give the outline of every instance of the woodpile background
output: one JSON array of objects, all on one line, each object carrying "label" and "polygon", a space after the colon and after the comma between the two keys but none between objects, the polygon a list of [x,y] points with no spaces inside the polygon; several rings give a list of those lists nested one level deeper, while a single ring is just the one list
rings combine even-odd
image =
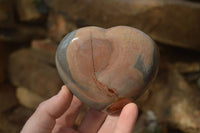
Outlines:
[{"label": "woodpile background", "polygon": [[[136,101],[140,109],[140,114],[133,133],[200,133],[200,3],[196,0],[100,0],[10,0],[0,0],[0,133],[16,133],[20,131],[25,122],[35,110],[39,103],[57,93],[63,84],[57,72],[55,64],[55,55],[56,49],[63,36],[75,29],[86,26],[94,25],[106,28],[121,25],[128,25],[140,29],[149,35],[155,40],[159,47],[161,56],[159,73],[155,81],[147,92]],[[77,124],[81,121],[79,117]]]}]

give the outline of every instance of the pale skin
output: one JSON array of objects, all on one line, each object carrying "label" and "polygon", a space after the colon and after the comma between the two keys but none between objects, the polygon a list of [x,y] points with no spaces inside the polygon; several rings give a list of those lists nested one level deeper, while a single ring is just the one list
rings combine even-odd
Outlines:
[{"label": "pale skin", "polygon": [[21,133],[97,133],[95,132],[102,133],[131,133],[135,124],[137,117],[138,113],[138,109],[136,105],[137,104],[131,103],[127,104],[122,110],[119,114],[112,115],[108,115],[104,113],[96,111],[97,110],[89,109],[89,110],[80,125],[76,130],[73,127],[75,120],[83,105],[83,103],[71,93],[69,89],[65,86],[63,86],[59,93],[51,98],[41,103],[39,106],[23,127]]}]

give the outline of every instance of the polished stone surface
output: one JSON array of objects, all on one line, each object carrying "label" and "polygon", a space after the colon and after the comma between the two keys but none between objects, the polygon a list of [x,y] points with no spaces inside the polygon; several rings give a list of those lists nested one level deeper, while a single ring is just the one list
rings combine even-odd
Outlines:
[{"label": "polished stone surface", "polygon": [[121,109],[125,104],[138,98],[148,87],[155,77],[159,66],[159,51],[156,45],[152,39],[144,33],[137,29],[125,26],[119,26],[107,29],[92,27],[87,27],[76,30],[68,34],[62,41],[57,49],[56,62],[59,73],[64,82],[69,88],[79,99],[93,108],[106,112],[111,113]]}]

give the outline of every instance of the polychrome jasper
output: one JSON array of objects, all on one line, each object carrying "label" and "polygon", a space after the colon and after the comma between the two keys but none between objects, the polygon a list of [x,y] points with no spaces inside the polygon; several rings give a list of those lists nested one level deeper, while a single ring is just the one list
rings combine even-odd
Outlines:
[{"label": "polychrome jasper", "polygon": [[107,29],[96,27],[87,27],[76,30],[68,34],[61,42],[57,50],[56,57],[56,63],[58,71],[62,79],[72,92],[75,95],[82,101],[91,107],[108,113],[112,113],[118,111],[126,104],[138,98],[148,87],[155,77],[158,70],[159,62],[159,51],[156,45],[152,39],[144,33],[137,29],[125,26],[119,26]]}]

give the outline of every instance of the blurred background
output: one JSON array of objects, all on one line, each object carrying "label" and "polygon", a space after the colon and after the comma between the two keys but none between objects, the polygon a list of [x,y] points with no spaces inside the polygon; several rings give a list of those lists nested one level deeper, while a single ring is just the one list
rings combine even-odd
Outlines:
[{"label": "blurred background", "polygon": [[[148,91],[136,101],[140,109],[139,116],[133,133],[200,133],[200,2],[197,0],[45,0],[0,0],[0,133],[18,133],[21,129],[25,122],[35,110],[39,103],[57,93],[63,84],[57,72],[55,64],[55,55],[56,49],[63,36],[75,29],[86,26],[92,25],[107,28],[119,25],[125,25],[134,27],[141,30],[153,38],[159,47],[161,56],[160,63],[160,69],[156,79]],[[84,109],[76,121],[77,126],[84,114]]]}]

